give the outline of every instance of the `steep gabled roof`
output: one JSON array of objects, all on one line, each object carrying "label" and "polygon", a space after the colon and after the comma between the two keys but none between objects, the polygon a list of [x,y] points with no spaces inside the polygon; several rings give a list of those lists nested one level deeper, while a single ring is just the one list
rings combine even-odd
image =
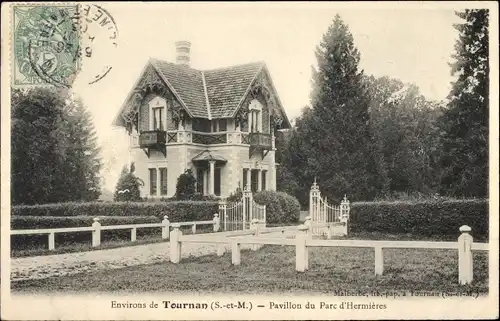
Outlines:
[{"label": "steep gabled roof", "polygon": [[[142,74],[150,64],[158,73],[166,84],[174,93],[191,116],[195,117],[212,119],[213,118],[226,118],[233,117],[253,82],[262,70],[268,71],[264,62],[256,62],[202,71],[185,66],[155,59],[150,59]],[[118,115],[114,122],[115,125],[123,125],[123,120],[119,119],[122,116]],[[131,93],[120,111],[120,115],[124,109],[127,102],[131,95]]]},{"label": "steep gabled roof", "polygon": [[244,98],[245,93],[257,75],[264,66],[264,62],[255,62],[246,64],[204,71],[206,82],[208,98],[213,119],[218,118],[231,117],[239,105],[240,101]]},{"label": "steep gabled roof", "polygon": [[192,114],[195,117],[208,118],[208,107],[206,104],[205,91],[202,76],[202,72],[188,67],[163,61],[152,59],[151,61],[158,71],[175,91],[178,93],[183,102]]}]

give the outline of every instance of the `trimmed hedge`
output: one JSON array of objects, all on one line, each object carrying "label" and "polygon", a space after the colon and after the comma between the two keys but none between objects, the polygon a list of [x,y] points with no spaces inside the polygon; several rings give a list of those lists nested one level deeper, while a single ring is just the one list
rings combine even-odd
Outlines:
[{"label": "trimmed hedge", "polygon": [[268,191],[262,191],[254,194],[254,201],[259,204],[266,205],[266,224],[298,223],[300,216],[300,204],[296,198],[284,192]]},{"label": "trimmed hedge", "polygon": [[351,204],[349,227],[350,232],[379,232],[392,234],[407,233],[415,235],[425,236],[446,235],[459,237],[459,227],[466,224],[472,228],[471,235],[478,240],[488,240],[489,222],[488,200],[454,200],[452,201],[432,201],[410,202],[361,202]]},{"label": "trimmed hedge", "polygon": [[[32,229],[65,228],[70,227],[89,227],[92,225],[94,216],[74,216],[70,217],[50,216],[11,216],[11,230]],[[99,216],[101,225],[120,225],[131,224],[154,223],[160,223],[161,221],[158,217],[152,216],[130,216],[126,217],[120,216]]]},{"label": "trimmed hedge", "polygon": [[148,216],[154,216],[158,218],[163,218],[166,214],[171,222],[196,221],[213,219],[214,213],[218,213],[218,203],[215,201],[174,201],[170,202],[122,202],[106,203],[96,202],[48,204],[28,206],[24,205],[12,207],[11,216],[35,216],[39,217],[44,216],[62,217],[79,216],[88,216],[92,217],[103,216],[141,217]]},{"label": "trimmed hedge", "polygon": [[[38,216],[11,216],[11,229],[15,230],[30,229],[56,228],[77,227],[89,227],[92,225],[94,216],[74,216],[70,217]],[[11,235],[11,246],[12,250],[18,250],[38,248],[47,248],[48,244],[48,239],[47,235],[33,235]],[[126,217],[114,216],[101,216],[100,221],[102,225],[119,225],[149,223],[158,223],[162,221],[159,218],[154,216],[130,216]],[[92,235],[91,231],[81,231],[83,232],[60,233],[55,233],[56,249],[64,244],[86,243],[90,244],[92,239]],[[105,242],[113,240],[130,240],[130,230],[105,230],[101,232],[101,241]],[[160,237],[161,233],[161,228],[141,228],[137,230],[137,237],[149,236]]]}]

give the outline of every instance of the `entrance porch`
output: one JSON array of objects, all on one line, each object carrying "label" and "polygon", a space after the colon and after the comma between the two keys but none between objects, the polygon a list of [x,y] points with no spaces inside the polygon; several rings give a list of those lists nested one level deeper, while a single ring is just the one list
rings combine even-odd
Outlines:
[{"label": "entrance porch", "polygon": [[192,161],[195,167],[195,173],[197,182],[196,191],[204,195],[221,196],[221,171],[227,162],[225,158],[210,151],[206,150],[194,157]]}]

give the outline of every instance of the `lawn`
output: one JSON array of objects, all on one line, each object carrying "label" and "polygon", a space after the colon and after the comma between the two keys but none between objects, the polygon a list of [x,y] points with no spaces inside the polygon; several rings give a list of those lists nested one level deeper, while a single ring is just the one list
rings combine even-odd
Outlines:
[{"label": "lawn", "polygon": [[12,282],[13,292],[32,293],[57,292],[61,293],[128,292],[179,292],[244,293],[248,294],[269,293],[328,293],[333,294],[337,291],[456,291],[467,289],[484,294],[488,294],[488,252],[474,252],[474,282],[469,286],[458,286],[457,252],[452,250],[390,249],[384,250],[384,276],[374,276],[374,249],[350,248],[311,248],[309,257],[310,269],[305,273],[295,272],[295,248],[290,246],[266,246],[258,251],[242,251],[241,266],[232,266],[230,253],[220,257],[213,255],[183,259],[180,264],[173,264],[168,262],[109,270],[52,278]]}]

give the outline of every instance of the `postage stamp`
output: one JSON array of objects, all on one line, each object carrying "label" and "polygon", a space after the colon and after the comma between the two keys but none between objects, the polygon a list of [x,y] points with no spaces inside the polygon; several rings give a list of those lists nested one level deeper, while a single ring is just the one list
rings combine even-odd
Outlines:
[{"label": "postage stamp", "polygon": [[17,4],[12,6],[13,22],[13,47],[14,55],[12,81],[14,86],[23,86],[48,84],[67,87],[71,86],[79,70],[80,64],[80,35],[78,23],[77,5],[48,4],[44,5],[27,5]]}]

